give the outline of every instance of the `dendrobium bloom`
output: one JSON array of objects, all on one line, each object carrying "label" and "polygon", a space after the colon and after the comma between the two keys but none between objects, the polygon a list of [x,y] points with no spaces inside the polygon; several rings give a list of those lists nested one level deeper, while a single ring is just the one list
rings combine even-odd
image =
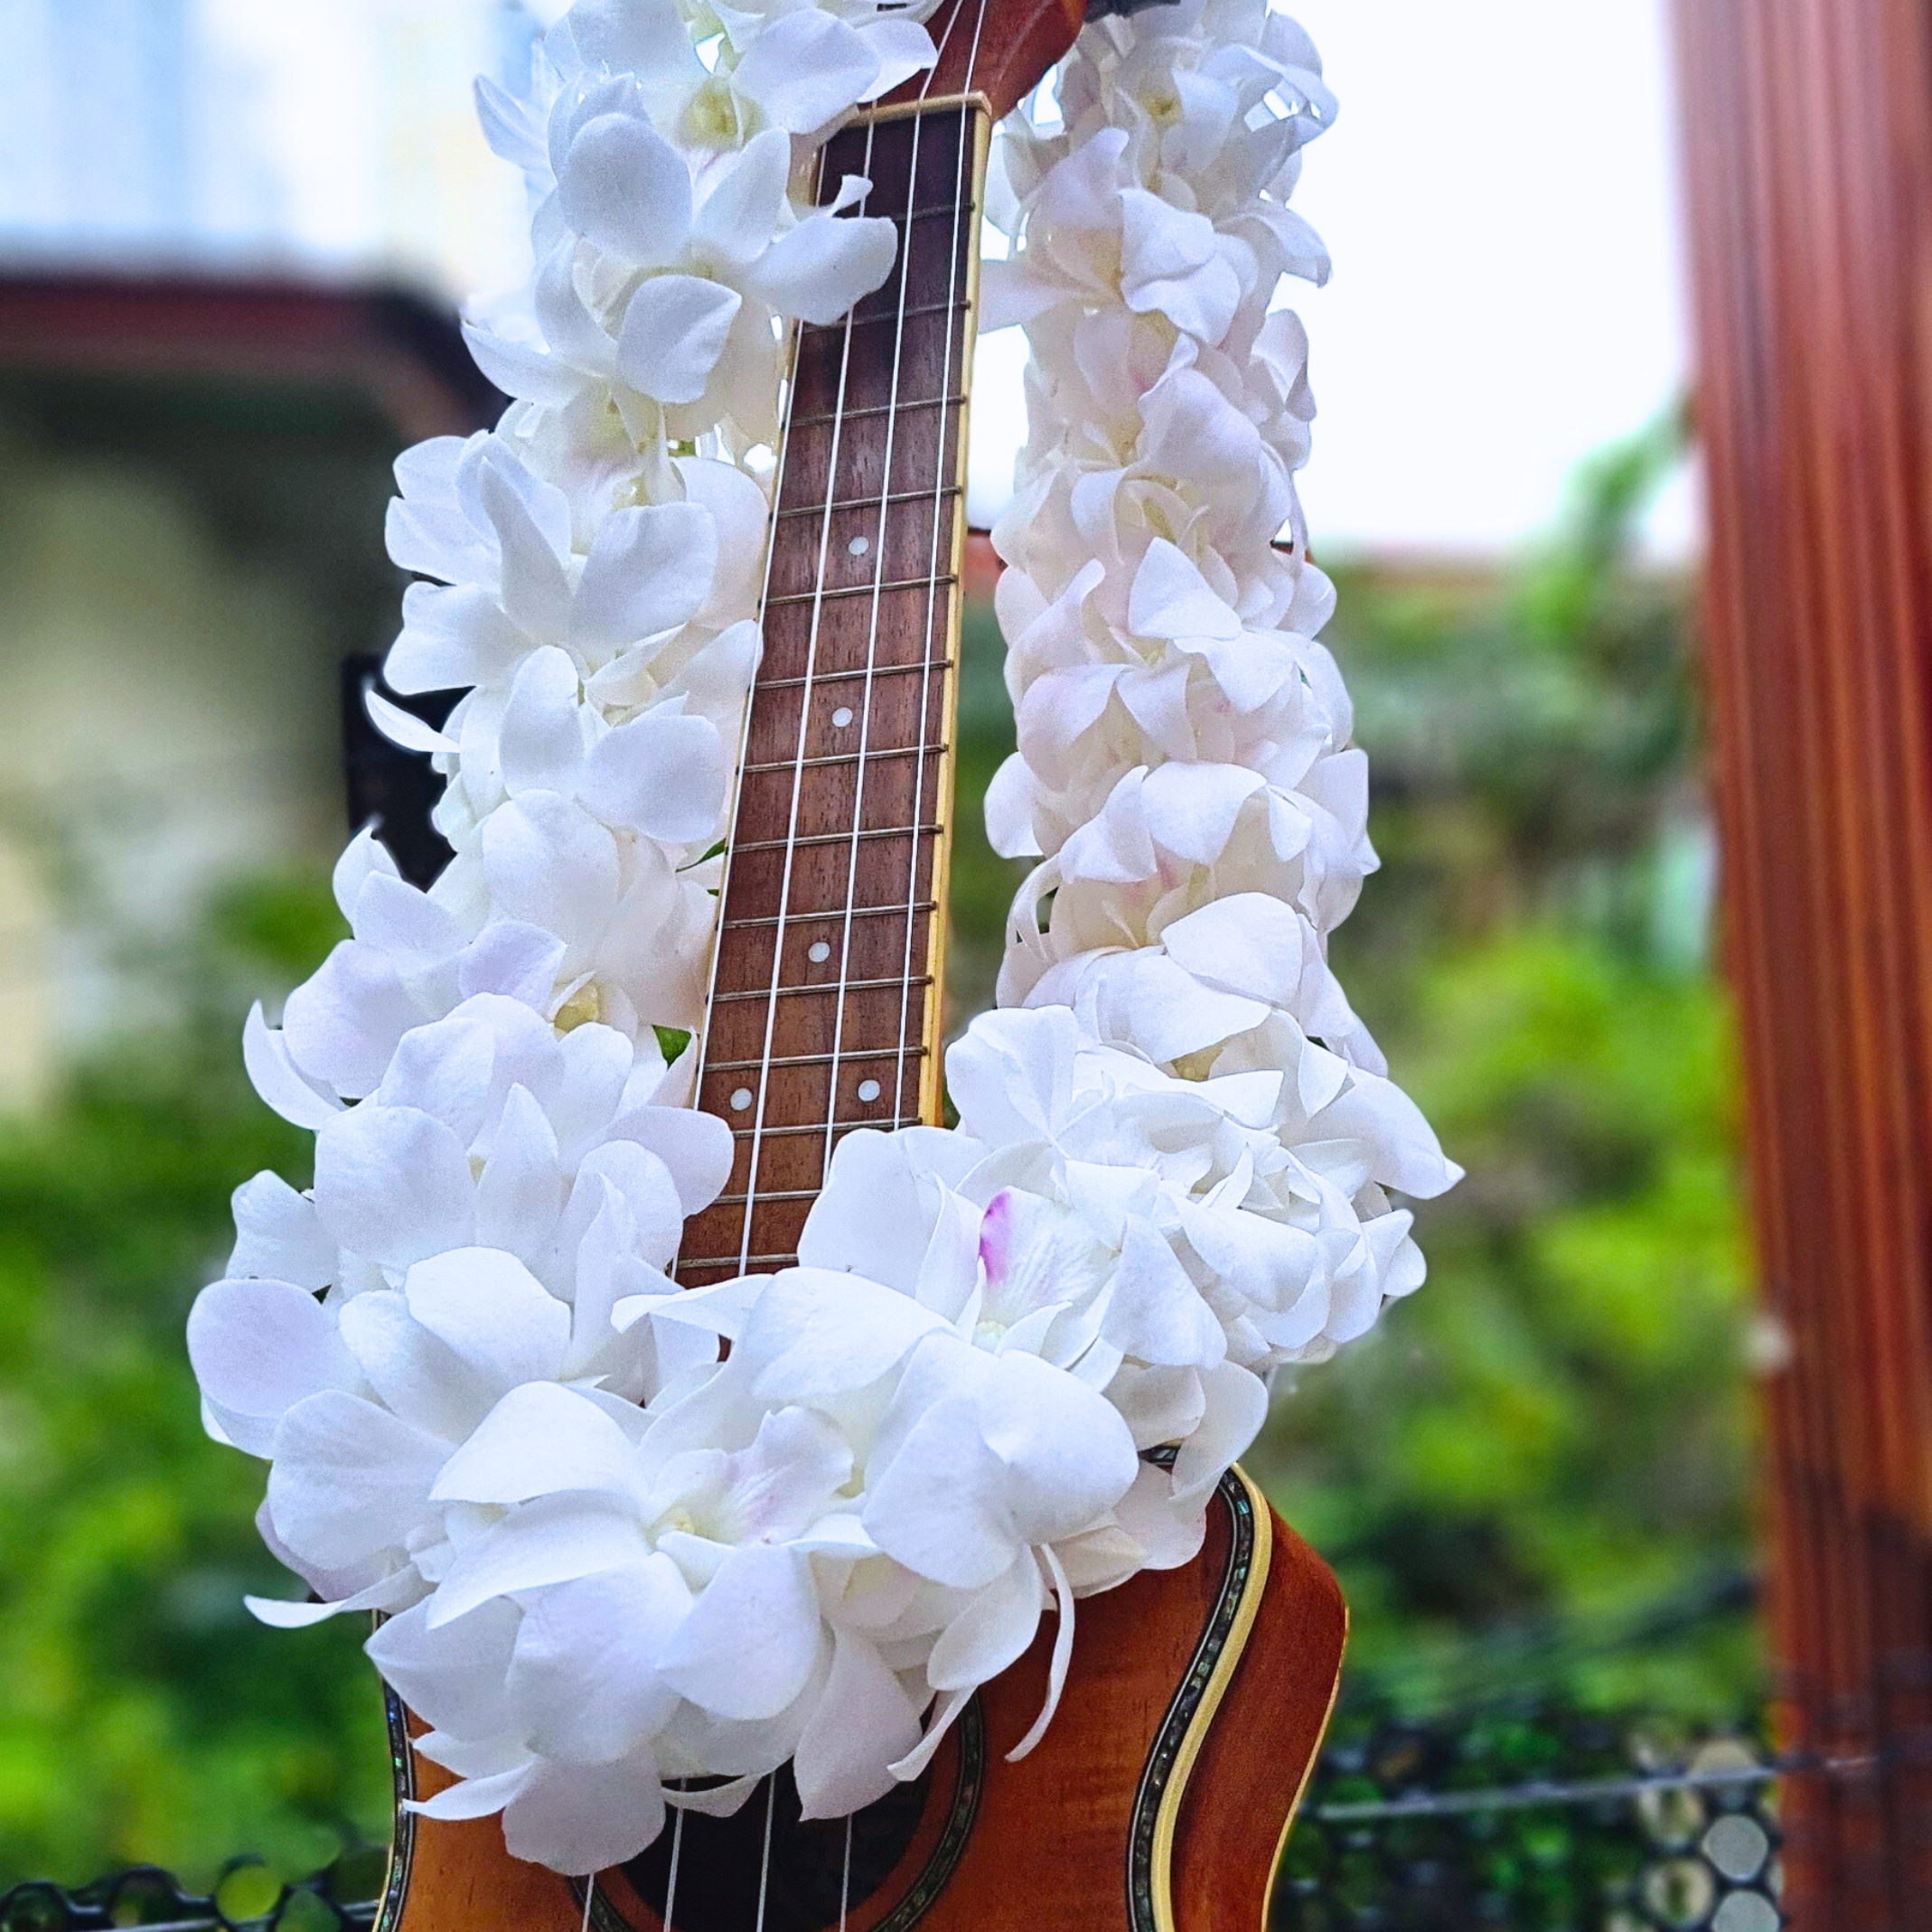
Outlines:
[{"label": "dendrobium bloom", "polygon": [[[482,1526],[474,1510],[453,1508],[439,1479],[446,1465],[502,1402],[532,1382],[580,1383],[587,1400],[629,1415],[630,1404],[716,1356],[715,1344],[688,1328],[658,1324],[621,1334],[609,1322],[613,1293],[584,1292],[576,1309],[551,1293],[512,1255],[492,1248],[452,1249],[409,1268],[399,1289],[367,1292],[329,1306],[296,1284],[269,1280],[225,1280],[202,1291],[190,1318],[189,1344],[213,1433],[272,1463],[261,1525],[272,1546],[324,1599],[315,1607],[252,1600],[266,1620],[299,1624],[344,1608],[395,1610],[420,1599]],[[625,1232],[619,1209],[587,1233],[583,1245],[621,1254]]]}]

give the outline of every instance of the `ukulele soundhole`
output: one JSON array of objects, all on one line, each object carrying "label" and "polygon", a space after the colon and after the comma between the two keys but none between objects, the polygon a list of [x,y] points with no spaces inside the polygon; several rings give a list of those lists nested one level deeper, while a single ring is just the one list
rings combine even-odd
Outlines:
[{"label": "ukulele soundhole", "polygon": [[[925,1774],[852,1815],[848,1868],[846,1819],[804,1820],[789,1765],[729,1818],[687,1812],[678,1851],[676,1890],[668,1932],[825,1932],[844,1924],[850,1932],[907,1932],[940,1894],[964,1849],[977,1807],[984,1770],[983,1716],[975,1699]],[[661,1932],[670,1890],[672,1834],[669,1827],[645,1852],[622,1869],[641,1911],[631,1913],[601,1891],[595,1914],[605,1932]]]}]

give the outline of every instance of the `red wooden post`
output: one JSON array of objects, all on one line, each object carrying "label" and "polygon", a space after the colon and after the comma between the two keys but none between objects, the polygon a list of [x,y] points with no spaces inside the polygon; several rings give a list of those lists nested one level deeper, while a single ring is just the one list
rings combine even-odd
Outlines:
[{"label": "red wooden post", "polygon": [[1932,13],[1922,0],[1677,0],[1700,362],[1698,404],[1712,509],[1706,620],[1726,887],[1727,952],[1743,1020],[1755,1205],[1766,1305],[1787,1337],[1787,1363],[1768,1383],[1774,1629],[1783,1741],[1840,1762],[1836,1773],[1789,1783],[1788,1904],[1800,1932],[1932,1926]]}]

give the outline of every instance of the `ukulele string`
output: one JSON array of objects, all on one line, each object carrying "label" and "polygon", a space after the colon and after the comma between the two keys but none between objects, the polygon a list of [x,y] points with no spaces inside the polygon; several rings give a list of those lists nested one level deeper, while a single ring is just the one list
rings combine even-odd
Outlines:
[{"label": "ukulele string", "polygon": [[[873,564],[868,635],[861,688],[850,830],[824,1126],[824,1170],[830,1172],[839,1106],[842,1063],[846,1055],[846,1016],[862,830],[865,827],[874,691],[882,611],[901,377],[915,230],[913,214],[920,206],[920,171],[924,115],[912,114],[905,202],[906,215],[898,261],[898,286],[878,500],[872,523]],[[916,872],[925,766],[924,718],[922,711],[919,754],[912,762],[911,862]],[[892,1127],[903,1124],[905,1008],[912,996],[908,986],[903,998],[898,1033],[900,1046],[890,1104]],[[929,88],[961,10],[954,11],[925,84]],[[909,891],[905,913],[909,980],[913,894]],[[950,332],[947,377],[938,390],[942,399],[950,392]],[[938,569],[936,545],[929,553],[929,577]],[[942,408],[938,431],[943,452],[947,430]],[[930,656],[932,626],[928,618],[924,654]]]},{"label": "ukulele string", "polygon": [[[953,215],[948,265],[948,318],[957,318],[959,267],[963,220],[968,216],[968,143],[971,127],[969,111],[961,109]],[[932,643],[938,605],[937,571],[928,581],[919,703],[918,797],[922,797],[928,755],[928,721],[931,708]],[[942,528],[947,433],[943,420],[936,438],[933,517],[929,554],[936,565]],[[905,896],[906,911],[903,971],[909,982],[913,966],[913,905],[916,903],[920,840],[912,839]],[[908,999],[902,1006],[896,1054],[895,1092],[903,1093],[908,1046]],[[968,89],[975,74],[989,0],[977,0],[973,33],[965,67]],[[951,395],[952,387],[953,320],[948,322],[940,395]],[[966,430],[963,408],[955,435],[955,466],[965,455],[958,442]],[[963,587],[957,571],[949,593],[957,606],[963,604]],[[936,985],[926,989],[927,1000],[941,1001],[943,989]],[[943,920],[948,917],[948,908],[939,905],[927,917]],[[935,885],[940,876],[936,847],[932,876]],[[976,195],[971,217],[979,218]],[[964,331],[961,327],[961,360],[964,363]]]},{"label": "ukulele string", "polygon": [[664,1909],[661,1923],[663,1932],[675,1932],[674,1917],[682,1831],[685,1819],[685,1807],[679,1805],[674,1808],[671,1846]]},{"label": "ukulele string", "polygon": [[586,1879],[584,1910],[580,1932],[587,1932],[590,1925],[597,1876],[594,1871]]},{"label": "ukulele string", "polygon": [[854,1815],[848,1814],[846,1820],[841,1880],[839,1932],[847,1932],[848,1912],[854,1832]]},{"label": "ukulele string", "polygon": [[766,1780],[767,1800],[764,1830],[755,1932],[764,1932],[765,1921],[776,1785],[776,1775],[773,1774]]},{"label": "ukulele string", "polygon": [[[823,610],[824,578],[839,471],[839,461],[853,334],[852,310],[844,318],[837,401],[831,418],[825,499],[821,511],[818,566],[812,587],[810,625],[795,743],[792,782],[774,941],[771,975],[765,1000],[765,1024],[749,1146],[738,1264],[740,1274],[748,1269],[753,1243],[757,1183],[762,1156],[764,1117],[784,953],[783,937],[789,915],[805,768],[805,750],[818,676],[817,656]],[[875,128],[868,123],[863,165],[869,180]],[[790,402],[796,407],[796,385]]]}]

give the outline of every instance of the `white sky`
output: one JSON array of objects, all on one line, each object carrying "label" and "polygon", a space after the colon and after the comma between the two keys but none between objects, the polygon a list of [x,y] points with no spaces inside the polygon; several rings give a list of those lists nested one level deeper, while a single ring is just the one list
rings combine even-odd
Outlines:
[{"label": "white sky", "polygon": [[[1662,0],[1287,0],[1317,41],[1341,109],[1335,129],[1308,149],[1296,204],[1325,236],[1336,266],[1327,288],[1290,292],[1311,335],[1311,377],[1320,412],[1303,491],[1317,548],[1496,551],[1547,525],[1575,461],[1640,425],[1683,388],[1686,361],[1669,50]],[[1019,412],[1013,334],[989,340],[974,389],[975,511],[1002,498]],[[1695,542],[1693,492],[1678,487],[1660,503],[1649,533],[1658,549],[1680,556]]]},{"label": "white sky", "polygon": [[[1319,417],[1303,492],[1318,548],[1496,552],[1547,526],[1577,459],[1641,424],[1682,389],[1686,362],[1665,0],[1286,0],[1315,36],[1342,108],[1336,127],[1309,149],[1297,203],[1326,237],[1336,266],[1327,288],[1290,292],[1308,325]],[[521,221],[515,188],[467,126],[469,73],[502,56],[507,0],[199,0],[229,60],[248,74],[257,123],[282,185],[284,244],[345,267],[377,251],[455,278],[501,284]],[[985,521],[1005,496],[1022,423],[1015,332],[989,342],[974,389],[973,515]],[[1651,525],[1655,548],[1680,556],[1695,546],[1696,508],[1689,484],[1672,492]]]}]

